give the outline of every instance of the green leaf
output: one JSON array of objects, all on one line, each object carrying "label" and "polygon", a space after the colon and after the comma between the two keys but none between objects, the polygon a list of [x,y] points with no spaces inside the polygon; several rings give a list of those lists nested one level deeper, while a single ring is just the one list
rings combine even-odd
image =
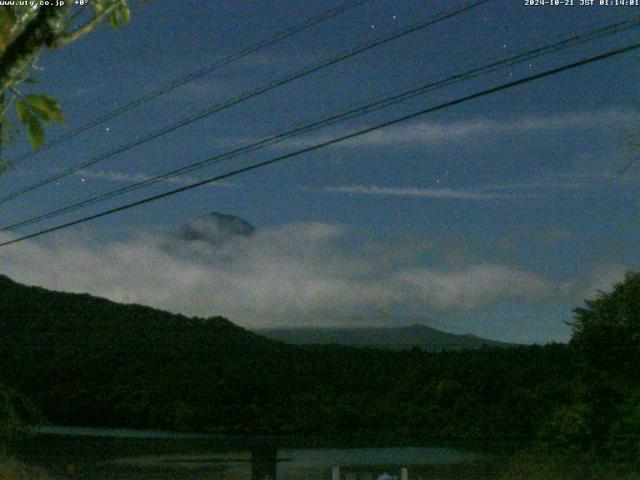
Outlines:
[{"label": "green leaf", "polygon": [[109,20],[111,24],[114,28],[119,28],[128,23],[130,19],[130,10],[127,5],[124,3],[117,7],[112,11],[110,15]]},{"label": "green leaf", "polygon": [[50,96],[39,94],[41,95],[35,95],[27,95],[26,98],[30,105],[35,109],[35,113],[47,123],[52,119],[63,125],[64,121],[59,102]]},{"label": "green leaf", "polygon": [[94,0],[93,4],[94,6],[94,16],[96,17],[100,16],[107,6],[105,1],[103,0]]},{"label": "green leaf", "polygon": [[0,29],[5,30],[9,29],[13,26],[14,20],[11,9],[2,8],[0,11]]},{"label": "green leaf", "polygon": [[120,9],[121,11],[121,16],[123,20],[124,25],[125,24],[129,23],[130,19],[130,16],[131,12],[129,7],[125,4],[124,3]]},{"label": "green leaf", "polygon": [[0,50],[4,50],[11,39],[9,37],[14,21],[8,8],[0,8]]},{"label": "green leaf", "polygon": [[117,11],[114,11],[110,13],[109,18],[109,22],[113,28],[117,29],[120,27],[120,23],[119,23]]},{"label": "green leaf", "polygon": [[48,112],[49,116],[54,120],[60,124],[65,126],[65,123],[63,115],[61,111],[58,106],[58,109],[55,110],[51,109]]},{"label": "green leaf", "polygon": [[27,122],[27,118],[30,113],[29,108],[25,100],[21,99],[16,102],[16,107],[18,118],[21,123],[25,123]]},{"label": "green leaf", "polygon": [[32,108],[31,113],[37,117],[43,122],[46,124],[49,124],[51,119],[47,112],[38,108]]},{"label": "green leaf", "polygon": [[44,129],[39,119],[33,114],[29,114],[27,122],[28,124],[28,132],[30,141],[34,149],[37,150],[41,147],[44,141]]}]

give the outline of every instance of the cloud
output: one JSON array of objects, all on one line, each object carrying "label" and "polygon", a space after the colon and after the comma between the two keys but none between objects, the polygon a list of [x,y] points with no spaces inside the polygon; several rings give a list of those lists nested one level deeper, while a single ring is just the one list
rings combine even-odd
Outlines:
[{"label": "cloud", "polygon": [[496,191],[535,190],[547,190],[552,189],[569,190],[573,190],[585,188],[589,185],[585,182],[571,181],[529,181],[527,182],[516,182],[484,187],[482,190],[487,192]]},{"label": "cloud", "polygon": [[516,300],[532,301],[552,297],[551,285],[534,274],[513,267],[498,265],[483,264],[454,271],[441,271],[426,269],[417,269],[397,273],[399,280],[409,287],[415,290],[416,295],[438,310],[470,310],[494,304],[497,298]]},{"label": "cloud", "polygon": [[218,102],[224,101],[230,96],[238,93],[237,80],[228,76],[222,77],[219,76],[214,78],[210,78],[193,80],[163,95],[164,102],[171,102],[179,107],[183,110],[185,106],[185,102],[190,105],[194,104],[199,109],[203,107],[203,103],[210,106]]},{"label": "cloud", "polygon": [[21,282],[69,292],[86,292],[121,302],[145,304],[175,312],[201,316],[223,315],[244,326],[393,324],[406,321],[406,315],[423,316],[445,312],[466,312],[510,301],[536,301],[554,294],[554,290],[544,278],[511,266],[484,263],[442,270],[421,265],[426,246],[424,242],[382,243],[367,241],[357,249],[353,247],[353,232],[346,226],[322,223],[297,223],[248,232],[242,235],[219,235],[214,240],[144,232],[129,240],[105,242],[91,236],[61,235],[44,240],[23,242],[6,248],[0,260],[0,272]]},{"label": "cloud", "polygon": [[[640,114],[630,110],[609,109],[597,111],[521,117],[498,121],[486,118],[468,119],[456,122],[438,122],[422,121],[382,129],[334,145],[334,147],[357,147],[386,146],[408,144],[418,145],[491,136],[534,134],[553,132],[558,133],[568,130],[601,128],[625,126],[629,127],[640,122]],[[360,128],[333,134],[316,134],[288,140],[278,145],[289,147],[304,148],[333,139],[335,137],[353,132]]]},{"label": "cloud", "polygon": [[[163,96],[165,100],[190,103],[197,102],[201,108],[203,100],[218,102],[228,101],[232,97],[251,92],[256,88],[255,84],[247,83],[247,79],[257,74],[271,76],[273,72],[294,71],[307,65],[318,63],[321,57],[315,54],[294,54],[259,52],[233,62],[223,69],[213,68],[210,74],[203,77],[191,80],[170,91]],[[225,64],[229,57],[225,55],[205,55],[199,63],[192,65],[194,70],[200,69],[203,63],[211,67],[218,65]],[[261,87],[267,85],[268,83],[260,83]]]},{"label": "cloud", "polygon": [[415,197],[442,200],[464,200],[477,201],[504,200],[527,197],[528,198],[538,198],[539,196],[530,194],[524,195],[519,195],[507,193],[499,193],[466,189],[438,188],[396,187],[382,187],[374,185],[367,186],[357,185],[346,185],[340,186],[324,187],[321,191],[327,193],[335,193],[365,195],[408,197]]},{"label": "cloud", "polygon": [[[608,171],[607,170],[599,171],[594,170],[588,171],[579,171],[559,173],[542,174],[549,179],[554,179],[559,184],[565,184],[568,186],[585,187],[604,182],[611,184],[618,183],[626,183],[637,184],[640,179],[640,173],[626,169],[627,165],[633,166],[638,159],[635,156],[628,160],[624,160],[619,167],[614,170]],[[630,156],[626,153],[610,155],[612,158]],[[582,163],[590,163],[594,158],[585,158],[581,158]],[[555,183],[551,180],[547,183]]]},{"label": "cloud", "polygon": [[573,180],[532,180],[492,185],[473,188],[453,188],[449,187],[429,188],[424,188],[407,186],[393,187],[373,185],[349,185],[327,186],[317,190],[305,187],[300,187],[305,191],[354,195],[359,195],[424,198],[438,200],[455,200],[482,201],[528,199],[539,199],[546,198],[547,194],[540,191],[557,190],[567,190],[574,191],[586,188],[589,184]]}]

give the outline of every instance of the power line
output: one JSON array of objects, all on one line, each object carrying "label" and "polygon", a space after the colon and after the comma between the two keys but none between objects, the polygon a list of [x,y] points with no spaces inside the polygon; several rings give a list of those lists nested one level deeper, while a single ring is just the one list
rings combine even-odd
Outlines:
[{"label": "power line", "polygon": [[415,97],[431,91],[480,76],[560,50],[617,33],[636,26],[640,23],[640,16],[636,15],[630,18],[592,30],[572,35],[572,36],[528,51],[511,55],[465,71],[434,82],[431,82],[367,104],[331,115],[322,119],[258,141],[184,166],[98,195],[55,209],[25,220],[4,226],[0,230],[7,231],[30,225],[59,216],[70,211],[106,200],[183,174],[270,146],[287,139],[372,112]]},{"label": "power line", "polygon": [[172,132],[197,121],[267,92],[325,68],[343,61],[369,50],[448,19],[493,0],[476,0],[476,1],[454,9],[443,12],[426,21],[420,22],[367,43],[361,44],[353,49],[344,52],[261,87],[244,93],[225,102],[213,106],[168,126],[164,127],[149,134],[142,138],[121,146],[92,158],[82,163],[15,191],[0,197],[0,205],[53,182],[126,151]]},{"label": "power line", "polygon": [[[230,55],[212,64],[173,81],[107,113],[83,125],[65,133],[44,144],[40,149],[27,152],[14,159],[12,163],[17,164],[66,141],[86,131],[94,128],[177,88],[193,81],[232,63],[313,27],[325,21],[340,15],[371,0],[352,0],[316,16],[312,16],[300,24],[262,40],[244,49]],[[143,6],[144,2],[140,2],[137,7]]]},{"label": "power line", "polygon": [[431,107],[345,135],[305,148],[223,174],[219,175],[182,187],[146,198],[79,219],[49,228],[0,243],[0,247],[6,246],[50,233],[106,216],[167,197],[211,183],[277,163],[282,161],[357,137],[436,111],[441,110],[505,90],[543,78],[622,54],[640,48],[640,42],[632,45],[594,56],[540,73],[494,87]]}]

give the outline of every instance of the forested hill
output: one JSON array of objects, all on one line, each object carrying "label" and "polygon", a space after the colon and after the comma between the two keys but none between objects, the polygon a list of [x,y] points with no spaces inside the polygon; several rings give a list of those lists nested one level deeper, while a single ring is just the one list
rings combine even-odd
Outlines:
[{"label": "forested hill", "polygon": [[198,320],[137,305],[124,305],[88,295],[61,293],[19,284],[0,276],[0,384],[26,395],[50,422],[75,425],[160,428],[249,433],[268,432],[341,433],[369,431],[455,436],[509,434],[530,435],[535,416],[549,407],[547,395],[538,393],[538,406],[528,406],[525,415],[521,408],[510,410],[524,396],[545,385],[554,385],[553,396],[567,374],[567,352],[564,346],[487,349],[436,354],[418,350],[400,352],[332,346],[292,346],[253,334],[220,317]]},{"label": "forested hill", "polygon": [[225,354],[235,355],[256,352],[266,352],[281,349],[282,345],[246,330],[221,317],[203,318],[191,318],[136,304],[125,305],[91,295],[57,292],[38,287],[25,286],[14,281],[0,274],[0,319],[4,336],[28,335],[36,346],[53,348],[59,346],[54,342],[63,342],[70,349],[74,344],[85,345],[90,341],[101,342],[111,348],[117,345],[138,349],[147,344],[157,350],[169,344],[176,348],[187,347],[191,350],[205,347],[211,352],[224,349]]},{"label": "forested hill", "polygon": [[[217,402],[233,403],[233,398],[246,396],[250,383],[258,395],[273,375],[285,377],[281,367],[290,366],[287,355],[296,349],[249,332],[220,317],[208,318],[190,318],[138,305],[124,305],[86,294],[61,293],[20,284],[0,275],[0,384],[17,389],[32,399],[50,421],[62,423],[113,426],[120,425],[137,426],[196,427],[196,415],[216,406]],[[237,415],[228,414],[226,427],[238,423]],[[197,422],[200,427],[213,427],[210,419]],[[224,408],[217,413],[225,415]]]},{"label": "forested hill", "polygon": [[343,328],[296,327],[254,330],[255,332],[272,339],[295,345],[325,345],[330,344],[400,350],[416,347],[429,351],[455,350],[470,349],[485,347],[512,347],[516,345],[482,338],[474,335],[461,335],[444,332],[424,325],[416,324],[411,326]]}]

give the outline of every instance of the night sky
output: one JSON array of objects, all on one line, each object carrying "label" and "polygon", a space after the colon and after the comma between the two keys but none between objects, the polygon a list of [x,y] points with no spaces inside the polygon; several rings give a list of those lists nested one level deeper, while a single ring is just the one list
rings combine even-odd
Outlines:
[{"label": "night sky", "polygon": [[[449,108],[349,141],[69,229],[7,247],[0,254],[0,272],[20,281],[66,291],[86,291],[118,301],[141,303],[188,314],[206,316],[221,314],[243,326],[428,324],[444,330],[518,342],[567,341],[571,310],[639,265],[640,165],[631,163],[640,153],[629,141],[640,133],[639,58],[635,51]],[[332,112],[358,106],[467,69],[493,59],[534,48],[640,12],[640,7],[554,6],[525,6],[524,0],[496,0],[369,51],[199,121],[0,206],[0,221],[5,225],[325,117]],[[39,85],[27,87],[59,98],[69,127],[74,128],[140,96],[340,4],[336,1],[251,0],[241,1],[158,0],[133,13],[131,24],[117,32],[107,26],[78,42],[40,58]],[[196,80],[24,162],[0,178],[3,195],[199,111],[393,31],[468,2],[372,0],[333,19]],[[35,225],[0,236],[9,239],[276,156],[503,83],[637,42],[640,36],[637,28],[429,93],[391,107]],[[221,243],[189,242],[176,234],[181,226],[214,211],[239,217],[256,227],[255,234],[230,238]],[[24,138],[3,153],[9,158],[28,150]],[[51,126],[46,137],[52,139],[66,130]]]}]

